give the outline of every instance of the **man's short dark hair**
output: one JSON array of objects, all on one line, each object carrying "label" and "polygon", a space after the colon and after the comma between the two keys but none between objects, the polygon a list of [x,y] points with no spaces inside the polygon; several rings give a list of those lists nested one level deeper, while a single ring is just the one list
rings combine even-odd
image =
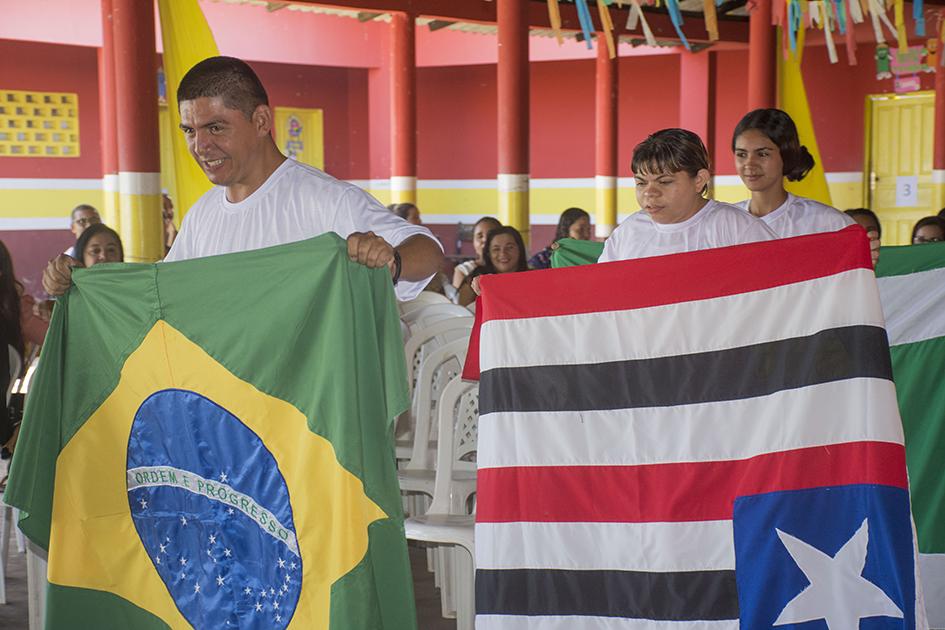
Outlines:
[{"label": "man's short dark hair", "polygon": [[222,56],[206,58],[191,68],[181,80],[177,93],[178,107],[182,102],[204,98],[221,97],[225,106],[230,109],[239,110],[249,119],[259,105],[269,105],[268,96],[259,78],[247,63],[237,58]]},{"label": "man's short dark hair", "polygon": [[73,208],[70,215],[71,221],[75,221],[76,214],[84,211],[93,213],[97,216],[99,216],[99,212],[94,206],[87,204],[80,204]]}]

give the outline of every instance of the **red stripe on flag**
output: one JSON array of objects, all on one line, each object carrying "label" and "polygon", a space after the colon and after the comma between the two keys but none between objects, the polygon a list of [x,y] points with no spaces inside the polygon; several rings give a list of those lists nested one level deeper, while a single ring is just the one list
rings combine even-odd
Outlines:
[{"label": "red stripe on flag", "polygon": [[675,522],[730,519],[736,497],[771,492],[856,484],[876,484],[907,488],[904,446],[882,442],[855,442],[765,454],[744,460],[626,466],[558,466],[490,468],[478,471],[477,521],[483,522]]},{"label": "red stripe on flag", "polygon": [[512,274],[481,276],[482,299],[476,313],[482,310],[482,323],[492,320],[567,315],[633,309],[707,299],[772,288],[828,276],[858,268],[872,269],[868,238],[861,226],[853,225],[839,231],[693,252],[610,263]]}]

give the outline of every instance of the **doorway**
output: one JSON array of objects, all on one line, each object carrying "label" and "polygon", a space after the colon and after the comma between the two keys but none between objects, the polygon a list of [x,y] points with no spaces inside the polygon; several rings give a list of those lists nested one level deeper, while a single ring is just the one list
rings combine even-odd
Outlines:
[{"label": "doorway", "polygon": [[883,245],[909,245],[913,226],[918,219],[936,213],[940,208],[933,208],[934,92],[925,91],[906,94],[867,95],[865,123],[866,129],[864,181],[864,197],[868,206],[879,216],[883,233]]}]

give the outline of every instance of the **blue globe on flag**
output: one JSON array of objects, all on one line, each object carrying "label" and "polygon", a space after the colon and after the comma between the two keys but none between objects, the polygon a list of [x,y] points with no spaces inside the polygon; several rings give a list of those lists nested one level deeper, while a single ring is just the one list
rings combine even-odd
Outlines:
[{"label": "blue globe on flag", "polygon": [[274,458],[261,439],[230,411],[194,391],[170,389],[153,393],[136,412],[128,444],[127,471],[128,499],[135,528],[154,566],[183,616],[196,628],[286,628],[297,606],[301,587],[302,565],[288,488]]}]

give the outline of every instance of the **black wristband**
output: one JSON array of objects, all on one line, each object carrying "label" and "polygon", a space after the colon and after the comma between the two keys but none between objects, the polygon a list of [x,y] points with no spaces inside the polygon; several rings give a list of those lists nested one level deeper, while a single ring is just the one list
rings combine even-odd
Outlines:
[{"label": "black wristband", "polygon": [[400,278],[401,273],[402,269],[402,261],[400,253],[395,249],[394,252],[394,272],[392,276],[392,283],[396,286]]}]

